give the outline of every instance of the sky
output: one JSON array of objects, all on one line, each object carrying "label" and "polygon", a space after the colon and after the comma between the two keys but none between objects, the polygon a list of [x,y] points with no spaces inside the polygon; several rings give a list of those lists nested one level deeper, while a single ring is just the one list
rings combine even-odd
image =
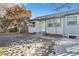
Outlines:
[{"label": "sky", "polygon": [[[76,3],[70,3],[69,5],[63,6],[64,5],[64,3],[28,3],[28,4],[24,4],[28,10],[31,10],[32,13],[32,18],[39,17],[40,16],[48,15],[48,14],[54,14],[54,13],[64,12],[64,11],[68,11],[68,10],[76,10],[79,9],[79,4]],[[59,8],[62,7],[60,10],[57,10],[56,8]],[[63,7],[62,6],[63,6]]]},{"label": "sky", "polygon": [[[18,3],[18,5],[22,6],[24,4],[26,8],[26,9],[31,10],[32,16],[31,18],[35,18],[41,16],[47,15],[51,14],[58,13],[71,10],[75,10],[79,9],[79,3]],[[4,4],[3,2],[1,5],[0,3],[0,9],[2,7],[3,8],[10,7],[16,5],[16,3],[11,4],[13,3],[11,3],[7,4],[9,3]],[[60,10],[55,9],[58,8]],[[60,9],[60,7],[61,7],[61,8]]]}]

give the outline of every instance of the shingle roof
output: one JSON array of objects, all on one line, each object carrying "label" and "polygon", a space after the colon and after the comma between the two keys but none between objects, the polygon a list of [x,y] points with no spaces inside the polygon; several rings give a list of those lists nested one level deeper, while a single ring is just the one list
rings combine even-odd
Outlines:
[{"label": "shingle roof", "polygon": [[36,17],[36,18],[30,20],[44,20],[42,19],[46,20],[51,18],[55,18],[62,17],[70,15],[79,14],[79,10],[73,10],[69,11],[58,13],[48,15]]}]

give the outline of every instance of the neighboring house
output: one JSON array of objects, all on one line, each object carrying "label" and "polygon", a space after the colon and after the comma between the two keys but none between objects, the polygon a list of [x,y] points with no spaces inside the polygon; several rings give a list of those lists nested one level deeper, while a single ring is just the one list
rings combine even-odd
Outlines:
[{"label": "neighboring house", "polygon": [[31,19],[30,21],[29,32],[33,33],[34,32],[44,32],[50,34],[60,34],[65,36],[69,36],[72,35],[77,37],[78,39],[79,37],[79,10],[75,10],[71,11],[68,11],[66,12],[53,14],[44,16],[38,17],[34,19]]}]

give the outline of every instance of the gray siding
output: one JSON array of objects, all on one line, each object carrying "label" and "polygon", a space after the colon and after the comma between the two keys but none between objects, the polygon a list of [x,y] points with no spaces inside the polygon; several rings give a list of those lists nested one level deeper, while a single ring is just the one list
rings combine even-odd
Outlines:
[{"label": "gray siding", "polygon": [[[77,25],[68,25],[67,22],[67,17],[69,16],[65,16],[61,18],[52,19],[50,19],[46,20],[45,28],[45,32],[49,33],[50,34],[62,34],[66,36],[71,35],[69,34],[73,34],[79,36],[79,14],[74,14],[76,15],[69,15],[72,16],[77,16]],[[41,25],[39,21],[35,21],[36,23],[34,29],[33,27],[29,27],[29,32],[41,32],[41,26],[39,25]],[[53,20],[60,20],[61,19],[61,26],[55,27],[51,26],[53,27],[48,27],[48,24],[49,20],[51,20],[51,23],[53,23]]]}]

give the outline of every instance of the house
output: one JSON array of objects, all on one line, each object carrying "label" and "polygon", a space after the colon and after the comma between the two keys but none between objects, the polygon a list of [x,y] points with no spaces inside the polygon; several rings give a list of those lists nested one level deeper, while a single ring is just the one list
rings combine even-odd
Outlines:
[{"label": "house", "polygon": [[31,19],[30,21],[29,28],[29,32],[33,33],[34,32],[44,32],[50,34],[58,34],[69,37],[71,36],[79,38],[79,10],[75,10],[71,11],[68,11],[60,13],[52,14],[38,17],[34,18],[36,19]]}]

